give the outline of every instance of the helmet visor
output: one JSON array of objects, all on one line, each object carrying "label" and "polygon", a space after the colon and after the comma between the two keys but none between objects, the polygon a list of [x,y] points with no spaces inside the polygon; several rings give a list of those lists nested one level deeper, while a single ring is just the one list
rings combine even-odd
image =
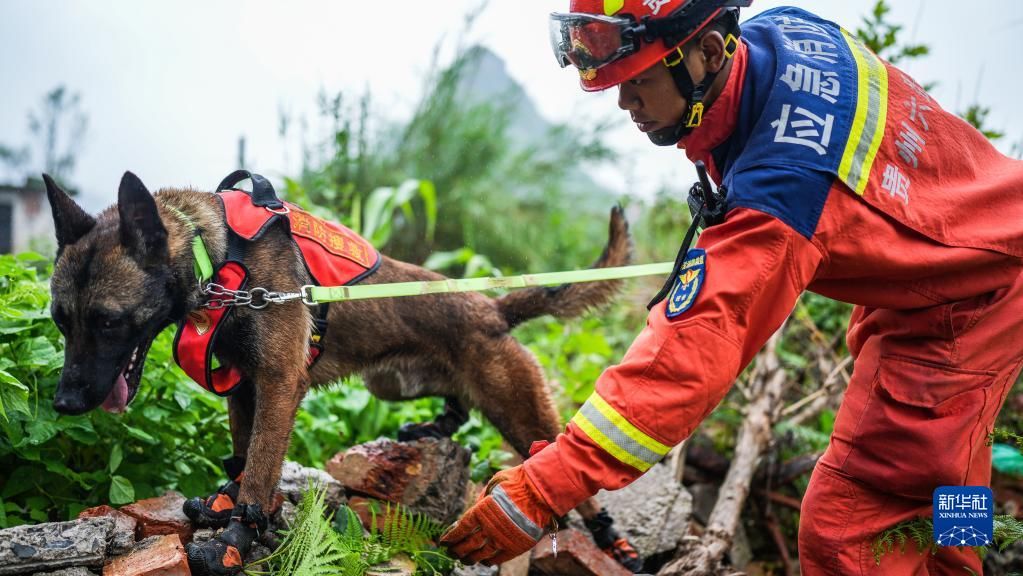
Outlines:
[{"label": "helmet visor", "polygon": [[637,47],[632,38],[633,21],[629,18],[613,17],[581,13],[552,13],[550,17],[550,36],[553,51],[560,66],[565,67],[572,65],[581,70],[589,70],[599,68],[635,52]]}]

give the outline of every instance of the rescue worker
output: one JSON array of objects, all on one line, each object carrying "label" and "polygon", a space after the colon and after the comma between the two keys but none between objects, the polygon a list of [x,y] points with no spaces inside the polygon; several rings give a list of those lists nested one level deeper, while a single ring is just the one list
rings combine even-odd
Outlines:
[{"label": "rescue worker", "polygon": [[654,144],[681,147],[691,161],[704,161],[714,181],[727,187],[726,211],[712,219],[695,247],[684,254],[666,297],[651,308],[646,325],[619,365],[607,369],[596,382],[595,391],[553,444],[537,444],[526,463],[496,475],[486,492],[442,540],[466,562],[501,563],[529,549],[563,515],[597,490],[623,488],[645,472],[714,410],[742,370],[788,316],[804,289],[855,305],[846,338],[855,366],[828,448],[813,473],[802,504],[798,541],[802,574],[961,574],[964,566],[980,574],[982,564],[973,549],[950,547],[931,553],[886,554],[878,567],[869,546],[879,532],[901,521],[932,514],[932,490],[943,485],[989,485],[991,451],[984,441],[1023,361],[1023,163],[1002,156],[976,129],[944,110],[910,77],[877,57],[840,26],[794,7],[768,10],[738,27],[738,11],[752,0],[571,0],[570,13],[551,15],[553,43],[559,62],[576,66],[587,92],[617,87],[619,105]]}]

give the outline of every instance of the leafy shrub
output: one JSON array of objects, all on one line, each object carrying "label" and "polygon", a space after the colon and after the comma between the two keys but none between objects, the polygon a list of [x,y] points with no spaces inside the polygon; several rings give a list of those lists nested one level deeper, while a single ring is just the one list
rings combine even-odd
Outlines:
[{"label": "leafy shrub", "polygon": [[63,339],[49,318],[47,277],[52,267],[38,254],[0,255],[0,347],[4,352],[0,360],[0,487],[0,526],[73,518],[81,509],[102,503],[122,504],[158,494],[167,489],[178,489],[190,495],[212,490],[220,473],[219,458],[230,450],[225,403],[192,384],[171,360],[172,332],[161,334],[149,352],[144,384],[130,410],[120,417],[98,410],[79,416],[57,415],[51,404],[63,362]]}]

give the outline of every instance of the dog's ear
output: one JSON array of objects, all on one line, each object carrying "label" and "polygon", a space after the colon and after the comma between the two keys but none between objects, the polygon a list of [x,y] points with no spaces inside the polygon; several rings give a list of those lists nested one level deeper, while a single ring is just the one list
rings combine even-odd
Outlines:
[{"label": "dog's ear", "polygon": [[42,177],[44,181],[54,220],[56,236],[58,244],[58,250],[62,250],[66,245],[73,244],[92,229],[96,225],[96,220],[82,209],[48,174],[43,174]]},{"label": "dog's ear", "polygon": [[120,183],[118,201],[118,210],[120,218],[120,228],[121,244],[130,251],[143,266],[150,266],[168,261],[167,232],[160,217],[155,200],[138,177],[130,172],[125,172]]}]

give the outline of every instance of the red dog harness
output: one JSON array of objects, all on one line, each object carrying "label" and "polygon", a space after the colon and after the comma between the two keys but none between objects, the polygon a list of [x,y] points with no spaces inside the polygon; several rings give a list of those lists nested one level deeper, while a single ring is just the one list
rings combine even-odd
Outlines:
[{"label": "red dog harness", "polygon": [[[293,204],[280,201],[267,180],[242,170],[227,177],[218,188],[217,195],[223,205],[228,227],[228,258],[214,273],[210,282],[230,291],[247,290],[248,270],[244,263],[244,257],[250,243],[260,238],[275,225],[285,225],[301,253],[305,267],[315,285],[338,286],[356,284],[374,273],[379,266],[381,256],[370,243],[345,226],[317,218]],[[174,358],[186,374],[204,388],[221,396],[229,396],[246,376],[238,367],[221,362],[213,355],[219,330],[234,308],[227,303],[234,296],[213,293],[206,305],[191,312],[179,325],[174,344]],[[320,342],[327,329],[328,304],[321,304],[316,312],[308,362],[311,367],[323,349]],[[230,188],[247,177],[253,181],[253,193]]]}]

